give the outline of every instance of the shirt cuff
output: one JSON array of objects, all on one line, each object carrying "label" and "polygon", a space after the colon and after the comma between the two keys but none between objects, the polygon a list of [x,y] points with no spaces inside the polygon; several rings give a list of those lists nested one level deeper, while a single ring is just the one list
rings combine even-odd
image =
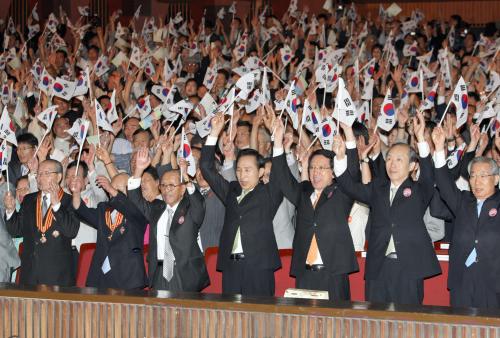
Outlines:
[{"label": "shirt cuff", "polygon": [[282,148],[273,148],[273,157],[277,157],[283,154],[284,153],[284,149]]},{"label": "shirt cuff", "polygon": [[369,155],[368,157],[373,161],[374,161],[379,157],[380,153],[380,152],[374,155]]},{"label": "shirt cuff", "polygon": [[438,96],[437,101],[437,103],[438,105],[446,103],[445,102],[445,97],[443,96]]},{"label": "shirt cuff", "polygon": [[419,152],[419,156],[422,158],[424,158],[428,156],[430,152],[430,149],[428,143],[424,141],[425,142],[420,142],[417,144]]},{"label": "shirt cuff", "polygon": [[334,172],[336,177],[338,177],[342,175],[347,169],[347,156],[346,156],[341,160],[338,159],[336,155],[334,158]]},{"label": "shirt cuff", "polygon": [[232,169],[234,165],[234,161],[232,160],[224,160],[223,166],[222,169],[224,171]]},{"label": "shirt cuff", "polygon": [[211,136],[207,136],[207,138],[205,144],[205,145],[209,146],[213,146],[217,144],[218,138],[218,137]]},{"label": "shirt cuff", "polygon": [[196,189],[192,183],[190,185],[189,183],[186,187],[189,195],[192,195],[195,191]]},{"label": "shirt cuff", "polygon": [[56,212],[60,209],[61,205],[61,204],[59,201],[57,204],[52,206],[52,210],[55,212]]},{"label": "shirt cuff", "polygon": [[10,211],[6,211],[6,220],[9,220],[11,218],[15,211],[9,212]]},{"label": "shirt cuff", "polygon": [[139,188],[141,183],[141,178],[137,178],[131,177],[128,180],[128,190],[133,190]]},{"label": "shirt cuff", "polygon": [[346,141],[345,144],[346,148],[349,149],[355,149],[356,147],[356,141]]},{"label": "shirt cuff", "polygon": [[434,162],[435,168],[441,168],[446,165],[446,159],[444,150],[440,150],[442,151],[436,151],[434,155]]}]

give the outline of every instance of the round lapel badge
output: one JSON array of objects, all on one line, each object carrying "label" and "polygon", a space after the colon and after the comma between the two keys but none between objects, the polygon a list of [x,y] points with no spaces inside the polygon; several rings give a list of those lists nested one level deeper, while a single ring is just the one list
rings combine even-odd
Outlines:
[{"label": "round lapel badge", "polygon": [[184,216],[180,216],[178,222],[179,224],[183,224],[185,219],[184,220]]},{"label": "round lapel badge", "polygon": [[412,193],[411,188],[405,188],[403,192],[404,197],[410,197]]},{"label": "round lapel badge", "polygon": [[490,217],[495,217],[497,214],[497,209],[495,208],[491,208],[493,209],[490,209],[488,214],[489,214]]}]

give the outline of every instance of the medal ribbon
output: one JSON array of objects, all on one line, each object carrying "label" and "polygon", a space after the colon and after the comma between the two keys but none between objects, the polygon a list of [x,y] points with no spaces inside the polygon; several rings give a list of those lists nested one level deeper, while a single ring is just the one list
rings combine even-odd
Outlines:
[{"label": "medal ribbon", "polygon": [[[42,201],[42,193],[40,193],[37,198],[36,207],[36,225],[39,231],[44,235],[47,230],[52,226],[53,220],[53,211],[51,206],[48,206],[47,213],[46,212],[45,222],[43,222]],[[62,189],[60,189],[58,193],[59,200],[61,201],[62,197],[64,193]]]},{"label": "medal ribbon", "polygon": [[117,216],[116,214],[115,222],[112,222],[111,211],[111,209],[107,209],[105,212],[105,221],[112,234],[116,228],[122,223],[124,217],[121,213],[117,211]]}]

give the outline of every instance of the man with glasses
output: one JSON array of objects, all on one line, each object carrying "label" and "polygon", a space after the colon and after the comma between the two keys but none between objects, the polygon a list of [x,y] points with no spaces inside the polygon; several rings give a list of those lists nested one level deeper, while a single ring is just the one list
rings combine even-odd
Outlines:
[{"label": "man with glasses", "polygon": [[9,182],[14,185],[20,177],[29,174],[28,162],[34,158],[38,142],[37,138],[31,133],[26,133],[17,137],[17,146],[15,156],[12,156],[12,159],[9,163]]},{"label": "man with glasses", "polygon": [[7,229],[12,236],[22,236],[24,240],[24,248],[21,258],[21,270],[20,283],[30,285],[43,284],[65,286],[72,286],[76,282],[71,272],[73,264],[71,242],[78,232],[80,223],[70,208],[71,196],[64,193],[60,186],[63,174],[63,168],[59,162],[52,160],[45,160],[39,166],[37,177],[39,192],[26,195],[21,204],[20,210],[16,212],[16,201],[12,192],[6,194],[4,200],[6,211],[6,221]]},{"label": "man with glasses", "polygon": [[[293,255],[290,274],[296,277],[296,288],[318,290],[328,291],[329,300],[350,300],[350,290],[348,274],[358,270],[358,266],[353,243],[348,224],[349,215],[354,201],[341,191],[334,180],[332,163],[333,159],[333,153],[326,150],[318,150],[312,153],[308,161],[303,161],[302,182],[298,183],[289,170],[283,150],[283,123],[278,120],[276,128],[272,167],[282,174],[276,176],[279,185],[285,197],[297,207],[297,221],[293,243]],[[354,133],[350,127],[344,128],[349,146],[349,169],[355,177],[360,177],[360,173]]]},{"label": "man with glasses", "polygon": [[157,290],[182,291],[198,292],[209,284],[209,277],[206,269],[204,257],[197,242],[198,233],[205,214],[205,208],[202,195],[197,191],[187,175],[187,165],[185,161],[180,163],[181,170],[184,174],[182,182],[179,169],[165,172],[161,178],[159,187],[163,200],[154,199],[151,203],[144,199],[140,189],[142,173],[151,165],[151,160],[148,150],[144,148],[137,151],[133,175],[128,182],[128,195],[131,201],[139,208],[149,221],[150,229],[148,260],[149,286]]},{"label": "man with glasses", "polygon": [[445,133],[441,127],[437,127],[433,130],[432,138],[436,148],[435,161],[435,171],[437,187],[442,198],[455,216],[453,234],[451,241],[449,274],[448,275],[448,287],[450,291],[451,306],[468,307],[500,308],[500,215],[497,215],[500,209],[500,194],[497,188],[499,181],[499,169],[497,164],[493,159],[485,157],[475,157],[468,166],[470,191],[460,191],[453,180],[446,165],[445,148]]}]

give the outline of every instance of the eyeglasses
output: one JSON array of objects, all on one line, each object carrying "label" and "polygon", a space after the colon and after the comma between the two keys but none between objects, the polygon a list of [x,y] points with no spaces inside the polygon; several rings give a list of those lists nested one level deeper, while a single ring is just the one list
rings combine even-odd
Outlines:
[{"label": "eyeglasses", "polygon": [[496,175],[490,174],[485,174],[479,173],[481,174],[472,174],[470,175],[470,179],[474,179],[476,178],[483,179],[487,177],[493,176],[497,176]]},{"label": "eyeglasses", "polygon": [[59,173],[56,171],[45,171],[43,172],[38,172],[38,176],[49,176],[51,174]]},{"label": "eyeglasses", "polygon": [[159,184],[159,188],[162,190],[165,190],[170,191],[182,185],[184,185],[184,183],[179,183],[181,184],[175,184],[177,185],[171,184]]},{"label": "eyeglasses", "polygon": [[311,171],[317,171],[330,170],[333,168],[329,167],[309,167],[308,169]]}]

